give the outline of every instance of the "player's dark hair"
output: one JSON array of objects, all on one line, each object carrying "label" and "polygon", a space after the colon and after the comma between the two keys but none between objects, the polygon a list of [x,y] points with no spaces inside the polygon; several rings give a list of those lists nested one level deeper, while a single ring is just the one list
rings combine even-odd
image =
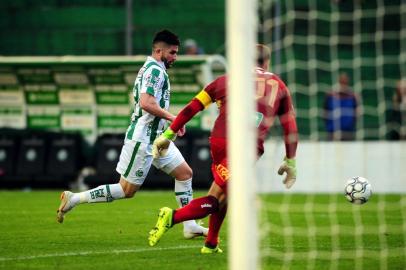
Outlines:
[{"label": "player's dark hair", "polygon": [[178,36],[172,32],[168,30],[165,29],[156,33],[152,43],[154,45],[161,42],[165,43],[168,45],[175,45],[180,46],[180,42]]},{"label": "player's dark hair", "polygon": [[265,45],[261,44],[257,44],[256,47],[256,58],[257,64],[262,66],[264,63],[270,60],[270,56],[271,52],[269,47]]}]

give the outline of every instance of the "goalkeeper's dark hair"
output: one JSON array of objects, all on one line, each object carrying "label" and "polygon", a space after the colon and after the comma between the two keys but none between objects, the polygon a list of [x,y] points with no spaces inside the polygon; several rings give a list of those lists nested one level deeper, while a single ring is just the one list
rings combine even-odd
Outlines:
[{"label": "goalkeeper's dark hair", "polygon": [[175,45],[180,46],[180,42],[178,36],[172,32],[166,29],[165,29],[156,33],[152,43],[153,47],[158,43],[164,43],[168,45]]},{"label": "goalkeeper's dark hair", "polygon": [[257,44],[256,47],[256,60],[257,64],[261,66],[266,62],[270,60],[271,51],[269,47],[263,44]]}]

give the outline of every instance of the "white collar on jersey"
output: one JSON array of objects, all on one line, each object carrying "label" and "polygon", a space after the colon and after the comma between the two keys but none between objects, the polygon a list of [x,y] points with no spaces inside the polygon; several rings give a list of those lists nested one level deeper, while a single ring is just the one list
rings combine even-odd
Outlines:
[{"label": "white collar on jersey", "polygon": [[162,67],[165,71],[166,69],[165,65],[163,61],[158,61],[154,58],[152,56],[148,56],[147,59],[147,61],[152,61],[156,62],[160,67]]}]

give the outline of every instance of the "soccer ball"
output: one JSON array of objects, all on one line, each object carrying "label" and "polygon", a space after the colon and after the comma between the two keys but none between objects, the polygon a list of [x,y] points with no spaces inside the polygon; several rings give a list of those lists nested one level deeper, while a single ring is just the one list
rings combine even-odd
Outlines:
[{"label": "soccer ball", "polygon": [[372,193],[371,188],[371,186],[367,179],[362,177],[356,176],[358,177],[353,177],[349,179],[345,187],[344,194],[348,201],[355,204],[362,204],[366,203],[369,199]]}]

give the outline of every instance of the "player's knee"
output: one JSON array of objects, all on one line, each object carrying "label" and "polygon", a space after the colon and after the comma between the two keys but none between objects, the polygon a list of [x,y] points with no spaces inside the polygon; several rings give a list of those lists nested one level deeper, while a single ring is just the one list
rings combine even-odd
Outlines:
[{"label": "player's knee", "polygon": [[210,209],[210,213],[213,213],[218,211],[219,209],[219,202],[217,198],[214,196],[211,195],[207,196],[207,198],[208,202],[209,200],[208,205],[211,205]]},{"label": "player's knee", "polygon": [[137,192],[138,188],[131,185],[128,185],[124,188],[123,189],[125,197],[126,198],[130,198],[134,197],[135,193]]},{"label": "player's knee", "polygon": [[172,175],[171,176],[180,181],[187,180],[191,179],[193,176],[193,172],[189,165],[184,161],[183,163],[178,166],[168,174]]},{"label": "player's knee", "polygon": [[126,190],[124,191],[125,195],[126,198],[130,198],[134,197],[134,196],[136,192],[136,190]]},{"label": "player's knee", "polygon": [[193,177],[193,173],[192,169],[188,166],[188,167],[185,172],[185,179],[189,179]]},{"label": "player's knee", "polygon": [[181,173],[179,178],[175,178],[181,181],[183,180],[187,180],[192,178],[193,177],[193,173],[192,169],[188,166],[186,166]]},{"label": "player's knee", "polygon": [[133,184],[129,182],[123,177],[121,177],[119,182],[124,193],[125,198],[130,198],[134,197],[135,193],[140,189],[141,185]]}]

